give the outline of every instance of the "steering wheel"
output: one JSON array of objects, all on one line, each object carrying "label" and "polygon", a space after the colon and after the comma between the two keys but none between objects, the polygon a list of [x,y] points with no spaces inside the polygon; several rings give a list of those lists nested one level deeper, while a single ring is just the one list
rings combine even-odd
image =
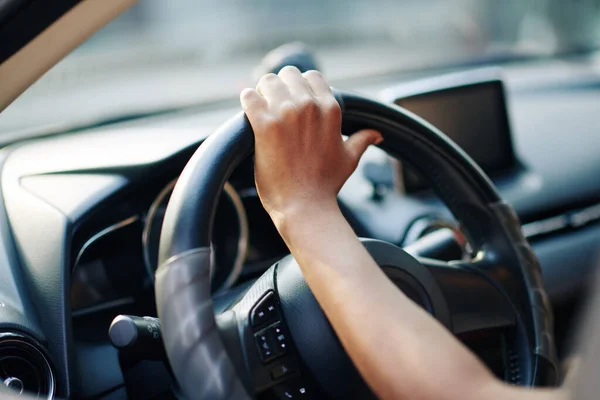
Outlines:
[{"label": "steering wheel", "polygon": [[[269,269],[225,312],[215,316],[212,305],[210,281],[210,242],[213,218],[221,190],[234,168],[254,151],[254,135],[244,113],[239,113],[203,142],[189,161],[177,183],[167,208],[160,241],[159,267],[155,280],[156,300],[167,355],[174,374],[184,395],[189,399],[248,399],[271,388],[279,398],[370,398],[374,397],[352,364],[306,283],[293,256],[284,257]],[[409,164],[429,179],[434,189],[455,216],[473,249],[473,260],[448,262],[414,257],[395,245],[382,241],[363,239],[363,244],[392,281],[412,299],[428,311],[455,335],[480,332],[489,329],[503,329],[505,339],[496,345],[507,354],[503,375],[507,382],[527,386],[554,385],[559,380],[551,308],[543,287],[539,263],[521,231],[520,223],[513,209],[500,198],[492,183],[471,159],[442,133],[424,120],[396,106],[386,105],[355,94],[333,90],[342,110],[342,133],[347,134],[366,128],[375,128],[383,134],[382,149]]]}]

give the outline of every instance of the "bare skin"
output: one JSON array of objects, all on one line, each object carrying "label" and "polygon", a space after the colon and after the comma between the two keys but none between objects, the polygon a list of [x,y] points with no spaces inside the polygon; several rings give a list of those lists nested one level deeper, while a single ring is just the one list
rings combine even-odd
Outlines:
[{"label": "bare skin", "polygon": [[527,390],[506,385],[495,378],[481,362],[445,328],[409,299],[390,282],[359,241],[338,208],[336,196],[369,145],[378,143],[383,139],[378,132],[370,130],[358,132],[344,142],[341,135],[341,111],[323,77],[316,70],[301,74],[296,68],[286,67],[278,75],[270,74],[263,77],[255,89],[245,89],[240,96],[242,105],[254,129],[256,142],[255,155],[256,186],[262,203],[291,252],[298,262],[307,281],[349,355],[373,391],[382,399],[464,400],[473,399],[555,400],[568,398],[568,393],[558,390]]}]

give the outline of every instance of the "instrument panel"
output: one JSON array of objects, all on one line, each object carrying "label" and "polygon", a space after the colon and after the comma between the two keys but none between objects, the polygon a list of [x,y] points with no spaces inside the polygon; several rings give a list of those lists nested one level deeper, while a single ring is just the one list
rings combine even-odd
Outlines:
[{"label": "instrument panel", "polygon": [[[211,242],[212,258],[211,278],[215,290],[230,288],[236,282],[240,275],[245,261],[249,244],[249,230],[247,214],[240,195],[228,181],[224,186],[221,198],[218,204],[213,225],[213,237]],[[177,181],[172,181],[159,194],[153,202],[147,214],[146,221],[142,237],[145,265],[152,280],[158,266],[160,236],[168,202]]]},{"label": "instrument panel", "polygon": [[[153,198],[149,207],[121,221],[103,228],[89,238],[79,250],[73,266],[71,290],[71,305],[74,316],[135,302],[136,298],[153,289],[154,275],[158,266],[160,237],[167,205],[176,183],[176,178],[162,188]],[[227,182],[224,187],[217,208],[213,223],[211,280],[214,292],[224,291],[240,283],[259,275],[289,251],[262,205],[253,185],[243,185]]]}]

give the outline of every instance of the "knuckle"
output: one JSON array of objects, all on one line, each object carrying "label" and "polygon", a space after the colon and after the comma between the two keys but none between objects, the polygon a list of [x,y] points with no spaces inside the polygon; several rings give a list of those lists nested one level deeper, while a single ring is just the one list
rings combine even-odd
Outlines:
[{"label": "knuckle", "polygon": [[297,67],[290,65],[286,65],[288,66],[284,66],[279,72],[279,75],[291,73],[294,74],[298,74],[299,76],[300,72],[299,69]]},{"label": "knuckle", "polygon": [[255,99],[255,96],[256,94],[254,90],[249,88],[245,88],[240,94],[240,98],[242,102],[249,102]]},{"label": "knuckle", "polygon": [[310,71],[306,71],[303,75],[307,78],[310,78],[323,79],[323,77],[321,73],[319,71],[315,70],[308,70]]},{"label": "knuckle", "polygon": [[327,101],[322,104],[322,108],[325,115],[331,118],[341,118],[341,108],[339,104],[335,99],[332,99]]},{"label": "knuckle", "polygon": [[257,86],[260,87],[266,85],[272,84],[278,77],[273,73],[269,73],[264,75],[260,78],[260,79]]},{"label": "knuckle", "polygon": [[279,109],[279,114],[284,121],[292,121],[296,119],[297,118],[298,110],[295,104],[290,101],[285,101],[280,104]]},{"label": "knuckle", "polygon": [[308,114],[315,114],[319,112],[319,105],[316,100],[311,96],[306,96],[301,98],[297,101],[298,107],[303,113]]},{"label": "knuckle", "polygon": [[265,115],[262,119],[262,127],[267,131],[276,133],[281,131],[283,126],[280,120],[269,115]]}]

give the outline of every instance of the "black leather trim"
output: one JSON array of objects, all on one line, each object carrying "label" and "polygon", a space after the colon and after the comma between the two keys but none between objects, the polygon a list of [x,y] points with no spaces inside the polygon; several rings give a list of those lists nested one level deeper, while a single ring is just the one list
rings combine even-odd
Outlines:
[{"label": "black leather trim", "polygon": [[211,254],[210,248],[204,247],[187,251],[166,261],[157,270],[155,284],[158,315],[161,321],[163,340],[170,364],[186,397],[191,400],[212,399],[216,400],[235,399],[250,399],[247,394],[227,353],[220,336],[212,306],[210,280]]},{"label": "black leather trim", "polygon": [[558,358],[554,341],[554,325],[552,307],[544,288],[541,274],[542,270],[538,260],[533,250],[523,235],[519,218],[511,206],[503,202],[498,202],[489,206],[502,221],[507,233],[511,239],[521,267],[522,277],[527,287],[527,294],[531,311],[531,316],[533,323],[533,352],[536,356],[533,375],[535,380],[534,384],[540,386],[553,386],[559,383],[560,376]]}]

